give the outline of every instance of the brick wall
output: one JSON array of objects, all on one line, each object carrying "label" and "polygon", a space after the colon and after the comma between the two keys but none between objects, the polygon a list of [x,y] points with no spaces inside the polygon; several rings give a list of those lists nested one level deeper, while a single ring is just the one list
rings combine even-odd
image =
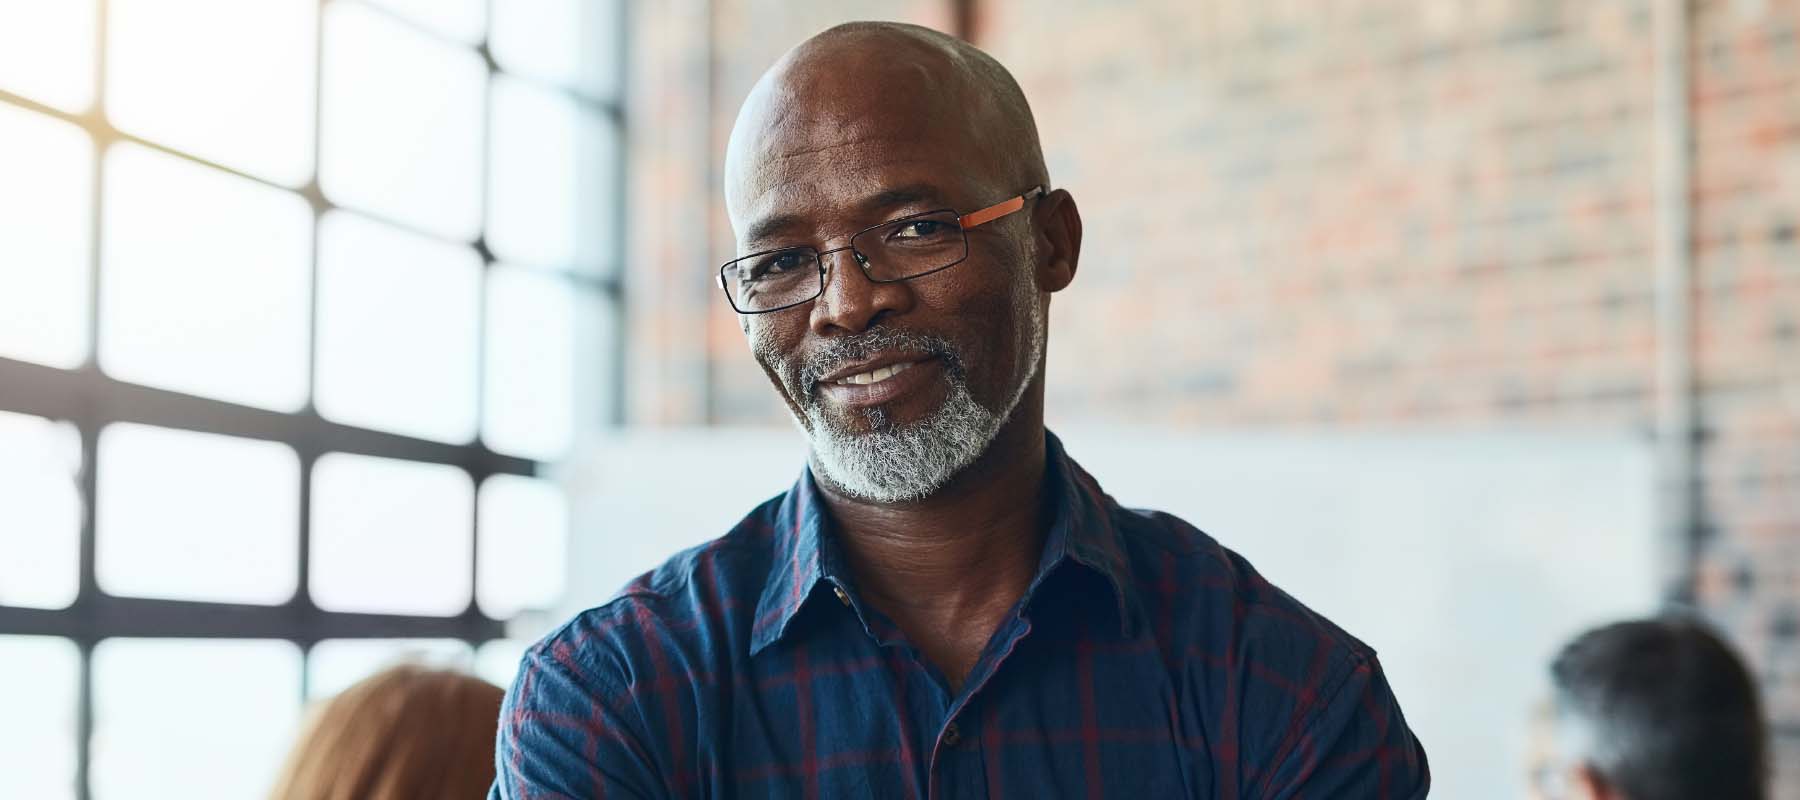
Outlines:
[{"label": "brick wall", "polygon": [[1787,768],[1786,797],[1800,797],[1800,233],[1800,16],[1800,0],[1713,1],[1698,4],[1693,41],[1694,59],[1696,322],[1700,415],[1704,437],[1700,460],[1705,520],[1699,598],[1708,611],[1725,623],[1762,672],[1765,695],[1781,736],[1777,759]]},{"label": "brick wall", "polygon": [[[1075,192],[1087,223],[1086,252],[1072,295],[1053,305],[1048,404],[1053,419],[1109,419],[1212,426],[1576,425],[1652,431],[1655,419],[1652,149],[1653,71],[1649,0],[1483,2],[1263,0],[976,0],[974,39],[1012,69],[1034,104],[1054,182]],[[1756,662],[1778,729],[1781,761],[1800,764],[1800,0],[1700,0],[1692,15],[1696,344],[1704,539],[1696,596]],[[834,22],[867,16],[949,26],[951,2],[683,2],[639,5],[634,110],[634,251],[630,405],[634,421],[664,423],[756,423],[783,419],[705,271],[731,249],[715,174],[731,119],[752,80],[788,46]]]}]

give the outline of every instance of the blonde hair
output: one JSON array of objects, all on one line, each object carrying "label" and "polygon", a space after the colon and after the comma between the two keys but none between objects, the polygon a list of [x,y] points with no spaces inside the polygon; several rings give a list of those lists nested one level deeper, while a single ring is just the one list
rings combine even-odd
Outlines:
[{"label": "blonde hair", "polygon": [[413,798],[452,800],[483,797],[494,778],[494,743],[503,691],[497,687],[460,673],[408,665],[391,668],[360,682],[314,710],[286,762],[271,796],[272,800],[409,800]]}]

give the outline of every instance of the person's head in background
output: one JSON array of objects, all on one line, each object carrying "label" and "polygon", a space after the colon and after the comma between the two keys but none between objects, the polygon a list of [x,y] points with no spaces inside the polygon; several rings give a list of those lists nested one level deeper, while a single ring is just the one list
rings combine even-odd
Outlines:
[{"label": "person's head in background", "polygon": [[1545,721],[1548,750],[1533,771],[1539,798],[1553,800],[1763,800],[1767,790],[1766,733],[1757,693],[1746,667],[1729,646],[1702,624],[1682,617],[1615,623],[1584,633],[1565,646],[1551,664],[1552,699]]},{"label": "person's head in background", "polygon": [[483,798],[494,778],[494,745],[503,690],[462,673],[402,665],[382,672],[349,688],[314,711],[281,772],[271,800],[386,800]]}]

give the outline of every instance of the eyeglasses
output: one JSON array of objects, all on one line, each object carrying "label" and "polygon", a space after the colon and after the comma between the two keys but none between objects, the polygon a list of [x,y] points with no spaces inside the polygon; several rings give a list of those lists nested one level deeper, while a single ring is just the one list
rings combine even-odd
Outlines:
[{"label": "eyeglasses", "polygon": [[822,294],[826,272],[824,256],[848,249],[870,282],[891,283],[925,276],[961,263],[968,255],[966,231],[1021,210],[1026,200],[1045,196],[1046,190],[1040,186],[991,206],[962,215],[951,209],[929,211],[878,224],[853,234],[847,246],[824,251],[809,247],[789,247],[757,253],[729,261],[721,267],[719,281],[732,307],[740,314],[759,314],[782,310],[811,301]]}]

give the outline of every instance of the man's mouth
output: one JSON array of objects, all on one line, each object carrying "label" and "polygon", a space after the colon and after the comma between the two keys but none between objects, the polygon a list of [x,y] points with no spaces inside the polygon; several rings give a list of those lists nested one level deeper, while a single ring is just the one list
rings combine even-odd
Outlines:
[{"label": "man's mouth", "polygon": [[840,386],[859,385],[867,385],[883,381],[913,366],[915,362],[907,362],[881,367],[842,378],[830,382]]},{"label": "man's mouth", "polygon": [[877,354],[845,364],[819,378],[818,383],[822,385],[833,384],[842,386],[869,385],[886,380],[920,363],[931,359],[930,354],[890,352]]},{"label": "man's mouth", "polygon": [[938,380],[941,372],[939,359],[920,353],[882,354],[841,368],[820,378],[817,383],[817,389],[822,398],[834,404],[849,407],[870,407],[894,402]]}]

